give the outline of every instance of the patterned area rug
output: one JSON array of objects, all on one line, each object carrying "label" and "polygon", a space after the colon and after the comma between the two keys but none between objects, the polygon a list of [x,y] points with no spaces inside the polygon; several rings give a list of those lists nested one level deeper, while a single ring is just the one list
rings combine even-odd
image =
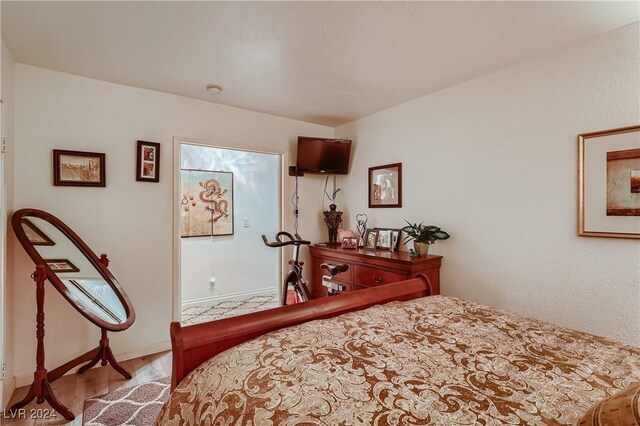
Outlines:
[{"label": "patterned area rug", "polygon": [[243,300],[233,301],[224,301],[214,305],[206,306],[193,306],[182,309],[182,321],[183,325],[191,325],[245,314],[262,310],[274,308],[279,306],[277,295],[273,294],[274,295],[256,296]]},{"label": "patterned area rug", "polygon": [[162,406],[169,396],[170,384],[170,377],[142,384],[129,388],[120,390],[100,396],[87,399],[84,404],[83,417],[83,425],[90,426],[153,425]]}]

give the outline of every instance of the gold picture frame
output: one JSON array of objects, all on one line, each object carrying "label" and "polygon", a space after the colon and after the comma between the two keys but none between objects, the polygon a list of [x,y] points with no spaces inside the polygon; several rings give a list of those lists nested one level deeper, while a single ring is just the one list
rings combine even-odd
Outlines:
[{"label": "gold picture frame", "polygon": [[[585,133],[578,135],[578,211],[577,236],[635,239],[640,239],[640,192],[636,191],[634,183],[640,169],[640,125]],[[618,205],[621,191],[624,196],[623,205]]]}]

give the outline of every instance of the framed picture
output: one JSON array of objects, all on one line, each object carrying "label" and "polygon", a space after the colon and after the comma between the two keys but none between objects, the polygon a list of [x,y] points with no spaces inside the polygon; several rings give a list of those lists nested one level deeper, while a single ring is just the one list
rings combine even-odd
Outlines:
[{"label": "framed picture", "polygon": [[579,198],[578,221],[578,236],[584,236],[640,239],[640,125],[627,127],[582,134],[578,136],[578,188]]},{"label": "framed picture", "polygon": [[369,168],[368,187],[368,203],[370,208],[397,207],[402,207],[402,163],[396,163]]},{"label": "framed picture", "polygon": [[367,229],[366,233],[365,234],[365,244],[364,248],[370,250],[374,250],[377,248],[378,234],[378,230],[374,229]]},{"label": "framed picture", "polygon": [[377,248],[386,250],[397,251],[399,247],[400,235],[400,229],[380,228],[373,228],[379,231],[377,243]]},{"label": "framed picture", "polygon": [[67,259],[44,259],[44,260],[51,270],[56,273],[64,273],[79,272],[80,270],[72,263]]},{"label": "framed picture", "polygon": [[356,249],[357,247],[357,238],[355,237],[346,237],[342,239],[342,248],[345,249]]},{"label": "framed picture", "polygon": [[193,237],[234,235],[233,203],[233,172],[181,169],[181,237]]},{"label": "framed picture", "polygon": [[136,181],[149,182],[159,182],[160,170],[160,144],[158,143],[137,140],[137,154],[136,177]]},{"label": "framed picture", "polygon": [[55,246],[55,242],[51,240],[48,236],[29,220],[25,218],[22,218],[21,221],[23,229],[30,243],[35,246]]},{"label": "framed picture", "polygon": [[73,186],[102,187],[106,187],[105,154],[101,153],[61,150],[54,150],[53,149],[53,156],[54,186]]}]

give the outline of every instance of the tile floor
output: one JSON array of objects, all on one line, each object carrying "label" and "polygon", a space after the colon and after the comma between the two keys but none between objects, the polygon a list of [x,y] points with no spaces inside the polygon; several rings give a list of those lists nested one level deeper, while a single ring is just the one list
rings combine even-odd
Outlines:
[{"label": "tile floor", "polygon": [[242,300],[233,300],[220,302],[214,305],[202,306],[197,305],[183,308],[182,315],[182,321],[183,325],[191,325],[209,321],[241,315],[257,311],[274,308],[279,306],[276,293],[272,295],[255,296]]}]

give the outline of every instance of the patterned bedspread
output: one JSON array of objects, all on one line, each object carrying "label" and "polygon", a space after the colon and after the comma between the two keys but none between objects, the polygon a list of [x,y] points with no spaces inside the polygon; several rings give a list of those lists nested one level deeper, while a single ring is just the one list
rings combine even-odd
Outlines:
[{"label": "patterned bedspread", "polygon": [[397,302],[269,333],[219,354],[196,369],[181,382],[163,408],[157,423],[163,425],[432,425],[575,424],[591,405],[640,379],[640,349],[619,344],[602,338],[452,298],[433,296],[405,302]]}]

